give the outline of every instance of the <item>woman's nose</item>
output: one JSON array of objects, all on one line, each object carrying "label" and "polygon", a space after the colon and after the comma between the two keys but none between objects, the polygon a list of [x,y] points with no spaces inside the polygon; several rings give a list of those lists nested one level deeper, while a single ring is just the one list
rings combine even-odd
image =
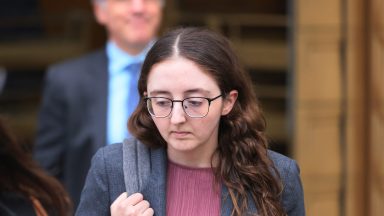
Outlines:
[{"label": "woman's nose", "polygon": [[183,106],[182,103],[178,102],[180,103],[174,103],[171,115],[171,123],[176,124],[182,123],[186,121],[186,114],[182,106]]}]

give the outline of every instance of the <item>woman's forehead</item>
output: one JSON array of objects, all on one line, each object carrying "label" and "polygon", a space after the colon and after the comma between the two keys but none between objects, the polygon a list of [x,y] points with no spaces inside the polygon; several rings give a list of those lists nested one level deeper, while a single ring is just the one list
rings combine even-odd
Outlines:
[{"label": "woman's forehead", "polygon": [[[196,88],[194,89],[186,89],[182,91],[180,91],[181,94],[185,96],[192,95],[197,95],[208,96],[212,94],[212,91],[206,89],[200,88]],[[163,95],[167,95],[172,96],[176,92],[180,93],[179,92],[171,89],[170,90],[158,89],[152,89],[148,91],[148,94],[152,96]]]},{"label": "woman's forehead", "polygon": [[218,88],[216,81],[205,71],[195,63],[190,60],[183,58],[178,57],[176,58],[171,58],[156,64],[152,67],[149,73],[147,82],[147,86],[148,90],[183,89],[183,91],[190,91],[194,90],[199,89],[207,91],[211,91]]}]

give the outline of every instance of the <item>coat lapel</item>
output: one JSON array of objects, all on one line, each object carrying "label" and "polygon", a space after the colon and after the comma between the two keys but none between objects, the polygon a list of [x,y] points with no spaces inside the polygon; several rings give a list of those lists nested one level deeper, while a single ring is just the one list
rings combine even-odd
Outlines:
[{"label": "coat lapel", "polygon": [[[221,200],[221,215],[224,216],[230,216],[232,211],[234,207],[229,194],[228,189],[226,186],[222,185]],[[245,215],[253,215],[258,212],[253,201],[252,196],[251,197],[248,193],[248,213]]]},{"label": "coat lapel", "polygon": [[166,152],[164,148],[159,148],[151,151],[151,173],[149,177],[147,185],[143,187],[142,193],[144,197],[151,205],[154,210],[156,216],[166,216],[166,187],[167,165],[167,159]]},{"label": "coat lapel", "polygon": [[228,192],[228,188],[226,186],[222,185],[221,191],[222,189],[221,196],[221,215],[224,216],[230,216],[233,208],[233,203],[232,205],[231,199]]}]

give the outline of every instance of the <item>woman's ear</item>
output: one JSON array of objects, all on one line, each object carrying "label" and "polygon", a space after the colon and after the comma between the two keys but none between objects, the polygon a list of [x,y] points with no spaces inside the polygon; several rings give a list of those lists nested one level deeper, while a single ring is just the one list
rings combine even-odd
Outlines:
[{"label": "woman's ear", "polygon": [[221,115],[227,115],[232,109],[237,99],[238,95],[238,91],[236,90],[231,90],[225,97],[223,101],[223,106]]}]

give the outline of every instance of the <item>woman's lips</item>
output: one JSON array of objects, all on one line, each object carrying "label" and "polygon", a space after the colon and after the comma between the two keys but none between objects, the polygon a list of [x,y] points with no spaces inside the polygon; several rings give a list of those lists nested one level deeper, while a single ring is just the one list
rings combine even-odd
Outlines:
[{"label": "woman's lips", "polygon": [[184,138],[190,134],[189,132],[183,131],[172,131],[171,134],[172,135],[176,137],[177,138]]}]

